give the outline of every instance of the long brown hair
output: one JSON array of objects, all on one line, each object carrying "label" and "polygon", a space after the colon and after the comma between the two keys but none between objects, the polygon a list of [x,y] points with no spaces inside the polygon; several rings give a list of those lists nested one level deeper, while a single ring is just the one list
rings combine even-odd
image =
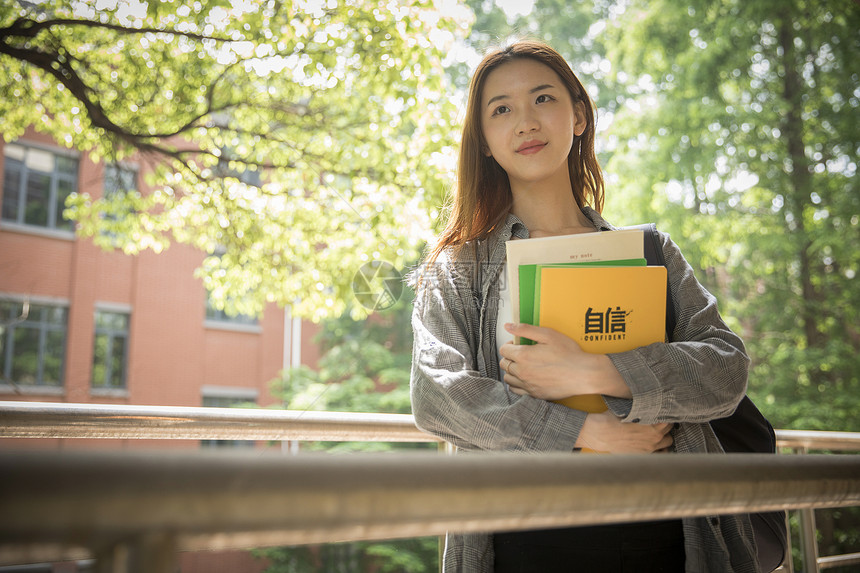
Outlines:
[{"label": "long brown hair", "polygon": [[490,73],[503,64],[518,59],[528,58],[548,66],[558,75],[568,90],[575,105],[579,105],[587,124],[582,134],[574,138],[568,161],[572,192],[579,208],[589,204],[600,213],[603,207],[604,185],[594,148],[595,134],[595,117],[593,104],[581,83],[562,56],[552,48],[540,42],[523,40],[492,52],[485,56],[477,68],[471,81],[461,142],[456,191],[450,204],[447,224],[430,253],[429,260],[434,261],[445,248],[461,246],[467,242],[484,237],[505,218],[512,204],[512,194],[507,174],[493,158],[485,154],[486,144],[481,125],[480,109],[484,86]]}]

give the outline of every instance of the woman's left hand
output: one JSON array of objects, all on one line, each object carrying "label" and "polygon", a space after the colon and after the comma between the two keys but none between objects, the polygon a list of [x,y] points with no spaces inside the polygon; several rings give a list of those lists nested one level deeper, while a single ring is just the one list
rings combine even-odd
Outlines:
[{"label": "woman's left hand", "polygon": [[501,360],[500,365],[505,372],[504,379],[514,393],[547,400],[556,400],[582,394],[603,394],[627,398],[631,397],[629,388],[606,355],[585,353],[574,340],[552,329],[524,324],[506,324],[505,329],[514,336],[526,338],[535,341],[535,345],[518,345],[511,342],[504,344],[500,349]]}]

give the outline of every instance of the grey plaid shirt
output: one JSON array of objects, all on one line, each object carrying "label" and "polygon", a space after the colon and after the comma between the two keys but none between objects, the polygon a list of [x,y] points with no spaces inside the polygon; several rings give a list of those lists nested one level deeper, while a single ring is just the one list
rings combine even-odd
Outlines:
[{"label": "grey plaid shirt", "polygon": [[[433,264],[419,267],[411,277],[417,291],[412,321],[414,338],[411,390],[413,411],[418,427],[467,451],[572,451],[586,414],[548,401],[513,394],[501,381],[496,342],[499,282],[504,279],[505,242],[513,237],[528,238],[528,230],[518,218],[509,214],[505,223],[486,239],[464,247],[455,261],[446,252]],[[730,415],[745,393],[749,361],[742,342],[725,324],[718,313],[716,299],[697,282],[692,269],[667,234],[660,233],[678,320],[670,344],[660,343],[609,356],[632,391],[633,399],[605,398],[610,409],[627,423],[679,422],[674,434],[676,452],[722,452],[707,421]],[[688,573],[758,572],[751,526],[747,516],[717,516],[683,519]],[[449,534],[445,546],[444,571],[468,573],[491,572],[494,566],[491,534]],[[585,207],[584,211],[599,232],[615,229],[595,211]]]}]

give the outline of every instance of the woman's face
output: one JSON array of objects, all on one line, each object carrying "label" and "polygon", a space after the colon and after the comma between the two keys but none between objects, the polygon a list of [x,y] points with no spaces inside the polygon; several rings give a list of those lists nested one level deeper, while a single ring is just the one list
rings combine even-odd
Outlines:
[{"label": "woman's face", "polygon": [[587,125],[584,116],[574,106],[569,93],[559,76],[549,67],[533,59],[517,59],[499,66],[490,73],[485,82],[481,99],[481,126],[487,146],[485,153],[495,159],[508,175],[513,192],[540,183],[569,181],[567,161],[575,135],[581,135]]}]

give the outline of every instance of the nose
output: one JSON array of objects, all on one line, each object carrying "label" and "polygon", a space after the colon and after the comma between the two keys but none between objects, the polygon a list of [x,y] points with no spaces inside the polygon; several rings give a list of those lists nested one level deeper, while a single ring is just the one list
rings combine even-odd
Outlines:
[{"label": "nose", "polygon": [[517,133],[520,135],[536,131],[540,128],[540,124],[533,114],[529,113],[524,113],[521,117],[517,125]]}]

